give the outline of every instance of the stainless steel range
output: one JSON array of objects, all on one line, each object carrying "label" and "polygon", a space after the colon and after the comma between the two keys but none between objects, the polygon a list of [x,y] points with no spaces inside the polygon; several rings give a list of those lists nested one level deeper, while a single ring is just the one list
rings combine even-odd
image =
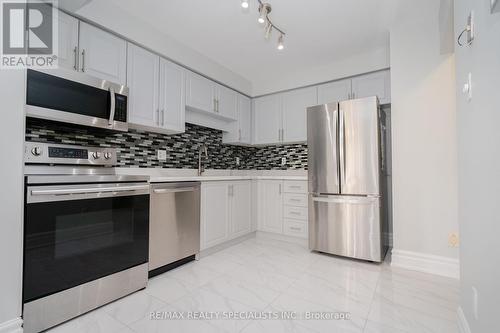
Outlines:
[{"label": "stainless steel range", "polygon": [[110,166],[116,164],[116,151],[108,148],[97,148],[35,143],[26,143],[25,152],[25,194],[23,306],[24,332],[38,332],[56,325],[145,287],[148,277],[149,223],[149,187],[147,177],[116,175]]}]

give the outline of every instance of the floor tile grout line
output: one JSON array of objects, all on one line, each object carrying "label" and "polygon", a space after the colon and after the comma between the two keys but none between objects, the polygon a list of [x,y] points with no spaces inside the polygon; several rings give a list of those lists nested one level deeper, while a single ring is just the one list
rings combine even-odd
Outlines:
[{"label": "floor tile grout line", "polygon": [[366,316],[365,321],[362,332],[365,332],[368,321],[368,319],[370,315],[375,298],[379,283],[383,273],[382,274],[383,267],[381,267],[381,270],[379,274],[378,273],[377,281],[376,285],[375,285],[371,301],[370,300],[370,304],[368,308],[368,312]]}]

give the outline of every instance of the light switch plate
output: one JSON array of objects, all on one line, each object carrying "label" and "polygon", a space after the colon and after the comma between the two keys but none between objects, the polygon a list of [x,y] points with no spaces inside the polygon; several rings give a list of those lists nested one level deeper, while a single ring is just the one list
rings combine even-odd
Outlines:
[{"label": "light switch plate", "polygon": [[158,150],[157,153],[157,157],[159,161],[165,161],[167,158],[167,154],[166,150]]}]

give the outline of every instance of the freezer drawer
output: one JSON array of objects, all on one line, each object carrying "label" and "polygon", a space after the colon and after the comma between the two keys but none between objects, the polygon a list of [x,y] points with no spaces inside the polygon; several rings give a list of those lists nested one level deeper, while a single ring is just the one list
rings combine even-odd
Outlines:
[{"label": "freezer drawer", "polygon": [[381,236],[380,209],[380,198],[376,197],[346,196],[325,196],[310,194],[309,199],[309,249],[337,255],[378,262],[383,261],[383,256]]}]

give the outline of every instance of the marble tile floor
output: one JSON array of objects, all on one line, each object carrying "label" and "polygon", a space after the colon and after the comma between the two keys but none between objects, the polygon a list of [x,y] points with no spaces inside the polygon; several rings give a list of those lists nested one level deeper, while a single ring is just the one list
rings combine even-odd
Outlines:
[{"label": "marble tile floor", "polygon": [[[258,235],[253,238],[151,279],[147,288],[52,329],[49,333],[90,333],[115,333],[184,332],[188,333],[203,332],[278,333],[282,332],[413,333],[457,333],[456,311],[458,304],[458,280],[393,268],[388,263],[376,264],[356,261],[310,252],[304,244]],[[151,312],[161,316],[183,314],[185,319],[151,319]],[[207,318],[216,313],[221,316],[229,314],[242,314],[238,320]],[[279,319],[265,319],[261,316],[277,316],[282,314],[290,317]],[[189,314],[205,314],[204,319],[187,318]],[[331,316],[345,316],[347,312],[349,318],[339,319]],[[320,319],[310,319],[313,315],[327,317]],[[247,318],[250,314],[257,318]]]}]

